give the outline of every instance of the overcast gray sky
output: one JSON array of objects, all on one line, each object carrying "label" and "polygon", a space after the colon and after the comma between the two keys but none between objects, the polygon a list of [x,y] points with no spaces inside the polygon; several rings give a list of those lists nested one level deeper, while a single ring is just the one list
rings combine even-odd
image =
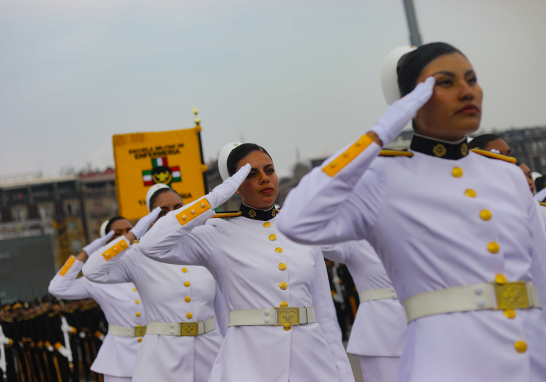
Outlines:
[{"label": "overcast gray sky", "polygon": [[[83,167],[87,162],[101,168],[113,164],[111,136],[120,133],[167,130],[193,127],[193,106],[199,107],[206,161],[213,159],[224,144],[241,139],[263,145],[271,153],[281,176],[290,174],[298,148],[303,160],[327,155],[367,131],[387,108],[381,92],[379,74],[382,60],[393,47],[408,44],[407,26],[401,0],[300,0],[296,1],[204,0],[0,0],[0,175],[37,170],[56,177],[63,166]],[[482,130],[546,125],[546,0],[414,0],[424,42],[447,41],[462,50],[473,63],[485,93]]]}]

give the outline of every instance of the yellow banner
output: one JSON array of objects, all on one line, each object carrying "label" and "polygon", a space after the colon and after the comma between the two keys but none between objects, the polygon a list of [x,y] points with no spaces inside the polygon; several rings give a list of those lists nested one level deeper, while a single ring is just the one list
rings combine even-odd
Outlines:
[{"label": "yellow banner", "polygon": [[167,184],[180,194],[186,204],[204,195],[206,191],[204,173],[208,167],[202,161],[199,133],[202,127],[197,126],[191,129],[160,132],[136,133],[113,136],[117,198],[120,215],[130,220],[139,219],[148,213],[146,205],[146,194],[150,187],[157,183]]}]

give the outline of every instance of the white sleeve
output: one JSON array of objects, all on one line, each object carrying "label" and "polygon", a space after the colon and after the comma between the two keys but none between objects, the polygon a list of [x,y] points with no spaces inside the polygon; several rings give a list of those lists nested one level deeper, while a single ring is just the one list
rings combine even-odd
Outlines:
[{"label": "white sleeve", "polygon": [[132,276],[135,265],[131,258],[131,254],[134,250],[132,249],[128,240],[122,236],[96,251],[88,259],[83,268],[83,273],[86,278],[93,282],[110,284],[132,282]]},{"label": "white sleeve", "polygon": [[154,225],[140,240],[139,247],[144,255],[156,261],[173,264],[206,266],[209,258],[215,247],[218,235],[214,226],[202,226],[210,217],[214,215],[214,211],[209,208],[205,197],[195,202],[178,210],[169,212],[166,216],[158,220]]},{"label": "white sleeve", "polygon": [[347,242],[345,243],[338,243],[340,244],[321,246],[321,250],[324,257],[329,260],[340,263],[345,264],[350,260],[350,248],[348,248],[350,244]]},{"label": "white sleeve", "polygon": [[228,328],[229,320],[229,315],[225,304],[225,300],[219,288],[216,284],[216,292],[214,302],[214,306],[216,317],[216,323],[219,330],[223,337],[225,337]]},{"label": "white sleeve", "polygon": [[73,256],[71,256],[60,270],[51,281],[48,289],[49,293],[58,298],[70,300],[74,300],[90,298],[92,297],[86,286],[86,283],[76,279],[84,263],[78,260]]},{"label": "white sleeve", "polygon": [[316,319],[321,328],[334,360],[341,382],[354,382],[354,377],[351,366],[341,340],[339,329],[336,325],[337,318],[331,296],[325,263],[319,247],[317,247],[315,257],[315,279],[313,285],[313,303]]},{"label": "white sleeve", "polygon": [[298,186],[289,193],[278,218],[278,229],[294,241],[305,244],[332,244],[352,240],[366,239],[375,225],[383,200],[384,190],[384,184],[383,173],[377,168],[369,168],[379,153],[380,147],[373,142],[348,163],[344,164],[338,172],[333,173],[329,170],[331,165],[343,158],[344,150],[325,161],[325,165],[314,169],[301,180]]}]

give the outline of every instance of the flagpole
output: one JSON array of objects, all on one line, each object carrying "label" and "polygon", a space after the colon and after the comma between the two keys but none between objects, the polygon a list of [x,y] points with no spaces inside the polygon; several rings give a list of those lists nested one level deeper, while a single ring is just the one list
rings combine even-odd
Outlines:
[{"label": "flagpole", "polygon": [[410,42],[412,46],[418,47],[422,45],[422,41],[420,33],[414,5],[412,0],[403,0],[404,5],[407,19],[410,37]]}]

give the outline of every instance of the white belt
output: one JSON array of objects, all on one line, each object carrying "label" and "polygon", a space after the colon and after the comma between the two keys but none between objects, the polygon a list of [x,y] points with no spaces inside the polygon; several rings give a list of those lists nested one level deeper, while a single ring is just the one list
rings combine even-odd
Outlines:
[{"label": "white belt", "polygon": [[292,325],[298,325],[316,323],[315,313],[313,307],[279,307],[281,308],[261,309],[256,309],[234,310],[229,312],[229,326],[285,326],[285,329],[290,327]]},{"label": "white belt", "polygon": [[134,338],[137,337],[143,337],[146,333],[146,326],[132,327],[128,327],[116,325],[109,324],[108,330],[108,334],[117,336]]},{"label": "white belt", "polygon": [[153,322],[148,322],[146,334],[152,334],[172,336],[196,336],[210,332],[216,329],[214,317],[207,320],[196,322],[175,323]]},{"label": "white belt", "polygon": [[496,310],[541,308],[537,287],[533,283],[517,282],[510,282],[505,284],[487,283],[449,288],[418,294],[407,298],[403,303],[408,323],[416,319],[427,316],[448,313],[490,309]]},{"label": "white belt", "polygon": [[379,288],[377,289],[368,290],[359,292],[359,298],[361,303],[367,301],[379,300],[384,299],[399,299],[394,288]]}]

